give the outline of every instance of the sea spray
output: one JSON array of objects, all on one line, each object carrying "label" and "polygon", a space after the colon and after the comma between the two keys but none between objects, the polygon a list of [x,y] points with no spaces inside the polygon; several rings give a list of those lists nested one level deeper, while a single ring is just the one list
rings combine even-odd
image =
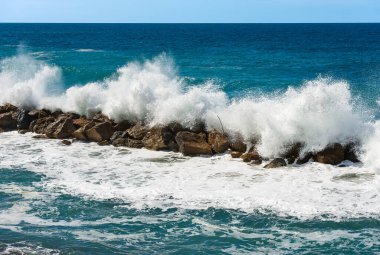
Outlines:
[{"label": "sea spray", "polygon": [[271,95],[229,99],[227,94],[210,81],[196,86],[190,86],[177,73],[173,60],[164,54],[144,62],[131,62],[120,68],[110,78],[82,85],[75,85],[60,95],[53,95],[47,91],[61,82],[61,72],[59,68],[34,59],[26,54],[4,59],[1,63],[0,79],[3,93],[0,97],[0,103],[10,102],[18,106],[54,109],[60,109],[90,115],[100,111],[117,121],[125,119],[133,121],[144,121],[151,125],[178,122],[187,128],[203,121],[209,129],[213,128],[220,129],[219,115],[227,134],[241,136],[247,141],[258,141],[257,149],[264,157],[273,157],[282,153],[287,145],[297,142],[305,144],[304,151],[317,151],[334,142],[345,143],[360,140],[370,132],[369,117],[365,112],[357,111],[347,82],[320,78],[307,82],[300,88],[289,87],[283,95]]}]

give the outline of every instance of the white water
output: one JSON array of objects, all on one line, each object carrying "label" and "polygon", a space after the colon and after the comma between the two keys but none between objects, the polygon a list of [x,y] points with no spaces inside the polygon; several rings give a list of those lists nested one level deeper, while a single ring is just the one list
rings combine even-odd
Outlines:
[{"label": "white water", "polygon": [[291,87],[282,95],[269,95],[258,97],[249,97],[230,100],[226,94],[211,82],[197,86],[188,86],[182,78],[178,76],[172,60],[164,55],[159,56],[143,63],[133,62],[122,67],[112,76],[104,80],[82,85],[73,86],[60,95],[51,93],[61,87],[62,80],[60,68],[34,59],[29,54],[20,54],[11,58],[3,59],[0,64],[0,103],[10,102],[19,106],[56,109],[90,115],[97,111],[101,111],[117,121],[124,119],[135,120],[145,120],[153,124],[166,124],[174,120],[186,126],[192,126],[198,121],[204,121],[208,128],[221,128],[217,115],[221,118],[226,131],[232,135],[240,134],[248,141],[253,138],[260,139],[259,151],[262,155],[270,157],[280,154],[286,145],[296,142],[305,142],[305,150],[318,150],[333,142],[345,143],[354,140],[364,141],[366,154],[363,158],[367,163],[378,148],[371,137],[375,135],[376,125],[369,122],[370,118],[366,111],[358,110],[350,92],[349,84],[344,81],[337,81],[321,78],[307,82],[299,90]]}]

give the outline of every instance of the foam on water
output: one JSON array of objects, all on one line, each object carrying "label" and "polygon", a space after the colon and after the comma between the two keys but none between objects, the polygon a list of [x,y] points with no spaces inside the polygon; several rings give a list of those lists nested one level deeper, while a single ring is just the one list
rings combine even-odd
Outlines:
[{"label": "foam on water", "polygon": [[[111,199],[120,199],[129,203],[132,208],[142,209],[147,208],[159,208],[206,209],[210,207],[252,212],[275,213],[281,216],[293,216],[304,219],[326,217],[335,219],[369,217],[379,218],[380,204],[379,190],[380,178],[378,172],[356,165],[342,168],[314,163],[309,163],[303,166],[286,167],[274,170],[264,170],[262,166],[254,167],[233,159],[228,155],[222,155],[209,158],[187,158],[175,153],[149,151],[145,150],[108,147],[101,147],[95,144],[75,143],[71,146],[64,146],[55,140],[33,140],[30,134],[21,136],[15,132],[0,134],[0,168],[18,167],[41,173],[47,177],[41,184],[46,191],[53,194],[57,192],[98,200]],[[13,217],[17,217],[19,213],[8,213]]]},{"label": "foam on water", "polygon": [[345,81],[335,81],[331,79],[321,78],[307,82],[300,88],[289,87],[285,94],[264,95],[229,99],[226,93],[211,81],[191,87],[177,73],[172,59],[164,54],[142,63],[136,62],[129,63],[117,70],[115,74],[104,80],[81,85],[72,86],[60,95],[53,95],[49,92],[61,84],[61,72],[59,68],[33,59],[29,54],[21,54],[17,56],[2,60],[0,68],[0,84],[2,91],[0,103],[10,102],[20,106],[55,109],[59,109],[90,115],[97,111],[101,111],[117,121],[127,119],[136,121],[141,119],[153,124],[165,124],[175,121],[189,127],[203,120],[209,129],[214,128],[221,129],[220,118],[226,132],[232,135],[240,135],[248,141],[252,139],[259,140],[258,150],[262,155],[270,157],[279,155],[287,145],[296,142],[305,142],[305,150],[319,150],[334,142],[345,143],[369,137],[374,130],[368,113],[357,106],[350,92],[349,84]]}]

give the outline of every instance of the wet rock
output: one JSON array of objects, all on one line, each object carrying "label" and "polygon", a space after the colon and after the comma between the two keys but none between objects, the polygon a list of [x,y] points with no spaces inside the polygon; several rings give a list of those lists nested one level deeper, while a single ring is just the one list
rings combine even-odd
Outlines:
[{"label": "wet rock", "polygon": [[343,146],[339,143],[335,143],[328,146],[323,150],[319,152],[314,155],[314,161],[321,163],[326,164],[336,165],[340,163],[344,160],[344,155],[345,155]]},{"label": "wet rock", "polygon": [[11,112],[17,112],[18,110],[19,109],[15,106],[11,104],[7,103],[1,106],[0,107],[0,114]]},{"label": "wet rock", "polygon": [[38,134],[40,135],[35,135],[31,137],[34,139],[47,139],[48,137],[44,134]]},{"label": "wet rock", "polygon": [[95,126],[95,122],[91,122],[81,127],[73,132],[72,136],[78,140],[84,141],[88,140],[86,135],[86,131],[91,128]]},{"label": "wet rock", "polygon": [[17,128],[17,113],[15,112],[8,112],[0,114],[0,127],[6,129],[13,130]]},{"label": "wet rock", "polygon": [[273,168],[276,168],[286,166],[286,161],[282,158],[276,158],[274,159],[268,164],[263,167],[267,169]]},{"label": "wet rock", "polygon": [[237,139],[239,140],[234,140],[230,142],[230,146],[231,150],[243,153],[247,151],[247,146],[246,144],[241,141],[243,140]]},{"label": "wet rock", "polygon": [[128,138],[127,141],[126,146],[132,148],[143,148],[144,146],[143,142],[141,140],[137,140]]},{"label": "wet rock", "polygon": [[67,140],[62,140],[61,143],[67,146],[71,145],[73,143],[71,141]]},{"label": "wet rock", "polygon": [[137,123],[137,124],[127,130],[128,135],[132,138],[138,140],[142,140],[146,134],[149,130],[147,127],[142,125],[142,123]]},{"label": "wet rock", "polygon": [[83,127],[91,122],[91,120],[81,117],[80,118],[74,119],[73,122],[74,126],[76,126],[78,128]]},{"label": "wet rock", "polygon": [[109,122],[105,122],[97,124],[96,125],[85,131],[85,134],[88,139],[92,141],[99,142],[110,139],[114,132],[112,124]]},{"label": "wet rock", "polygon": [[206,141],[206,135],[204,134],[198,134],[191,132],[186,131],[182,131],[177,133],[175,140],[179,146],[179,151],[183,154],[188,156],[201,155],[212,155],[212,152],[211,147]]},{"label": "wet rock", "polygon": [[292,144],[288,146],[285,150],[285,153],[284,153],[280,156],[284,158],[288,161],[288,164],[293,164],[300,155],[300,153],[304,145],[302,143],[298,142],[293,144]]},{"label": "wet rock", "polygon": [[110,145],[109,141],[105,140],[103,141],[101,141],[97,143],[99,146],[106,146]]},{"label": "wet rock", "polygon": [[50,138],[63,139],[72,137],[73,132],[76,130],[73,124],[73,120],[69,118],[62,118],[48,125],[46,129],[45,134]]},{"label": "wet rock", "polygon": [[358,146],[358,144],[356,143],[348,143],[344,148],[344,160],[348,160],[354,163],[360,162],[360,160],[358,158],[356,149]]},{"label": "wet rock", "polygon": [[55,120],[53,117],[44,117],[35,120],[30,123],[30,125],[29,130],[36,133],[41,134],[47,133],[46,132],[46,128],[52,123],[56,121]]},{"label": "wet rock", "polygon": [[51,112],[50,111],[45,109],[39,110],[35,110],[37,109],[33,110],[32,110],[28,112],[28,115],[34,118],[35,119],[37,119],[47,117],[51,115]]},{"label": "wet rock", "polygon": [[240,157],[243,161],[244,162],[249,162],[253,160],[259,160],[263,159],[261,157],[256,150],[252,150],[252,151],[242,154]]},{"label": "wet rock", "polygon": [[113,121],[109,119],[110,118],[100,112],[99,112],[95,114],[92,119],[93,121],[102,123],[103,122],[108,122],[112,123]]},{"label": "wet rock", "polygon": [[252,165],[261,165],[262,163],[262,159],[255,159],[257,160],[253,160],[249,163]]},{"label": "wet rock", "polygon": [[127,145],[128,138],[114,138],[116,139],[111,139],[112,145],[116,147],[124,146],[128,146]]},{"label": "wet rock", "polygon": [[243,153],[238,151],[232,151],[231,153],[231,157],[234,158],[240,158],[241,157]]},{"label": "wet rock", "polygon": [[215,153],[223,153],[228,150],[230,145],[228,140],[227,136],[223,134],[218,132],[217,130],[213,129],[208,135],[208,142]]},{"label": "wet rock", "polygon": [[169,142],[174,140],[174,138],[173,134],[170,130],[170,129],[166,127],[157,126],[152,128],[145,134],[145,135],[142,141],[144,145],[145,148],[152,150],[168,150],[169,148]]},{"label": "wet rock", "polygon": [[173,134],[176,134],[181,131],[190,131],[185,129],[187,128],[185,128],[180,124],[176,122],[173,122],[167,125],[167,126]]},{"label": "wet rock", "polygon": [[307,153],[304,155],[302,155],[297,159],[296,164],[300,164],[298,165],[304,164],[310,161],[310,159],[314,158],[313,157],[313,155],[310,151],[309,153]]},{"label": "wet rock", "polygon": [[125,131],[133,126],[133,124],[126,120],[124,120],[120,122],[115,125],[114,128],[115,131]]},{"label": "wet rock", "polygon": [[29,129],[30,123],[36,119],[37,119],[35,116],[31,116],[27,110],[23,109],[19,109],[17,113],[17,129],[22,130],[24,130]]}]

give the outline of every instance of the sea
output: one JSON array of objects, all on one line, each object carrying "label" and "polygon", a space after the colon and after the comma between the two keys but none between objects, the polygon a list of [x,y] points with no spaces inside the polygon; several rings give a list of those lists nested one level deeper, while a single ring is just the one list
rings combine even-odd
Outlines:
[{"label": "sea", "polygon": [[232,137],[237,136],[249,143],[255,140],[257,151],[269,160],[282,154],[289,144],[303,142],[305,151],[317,151],[332,143],[356,142],[360,163],[344,162],[338,166],[309,162],[303,165],[294,164],[274,169],[264,169],[263,165],[253,166],[231,158],[228,153],[205,157],[186,157],[178,153],[107,146],[78,142],[66,147],[57,140],[36,140],[31,133],[22,135],[15,132],[0,133],[0,254],[380,254],[380,24],[83,24],[13,24],[1,23],[0,28],[0,104],[11,103],[20,107],[70,111],[89,116],[98,110],[115,120],[143,121],[152,125],[176,122],[188,127],[204,122],[207,128],[222,130]]}]

